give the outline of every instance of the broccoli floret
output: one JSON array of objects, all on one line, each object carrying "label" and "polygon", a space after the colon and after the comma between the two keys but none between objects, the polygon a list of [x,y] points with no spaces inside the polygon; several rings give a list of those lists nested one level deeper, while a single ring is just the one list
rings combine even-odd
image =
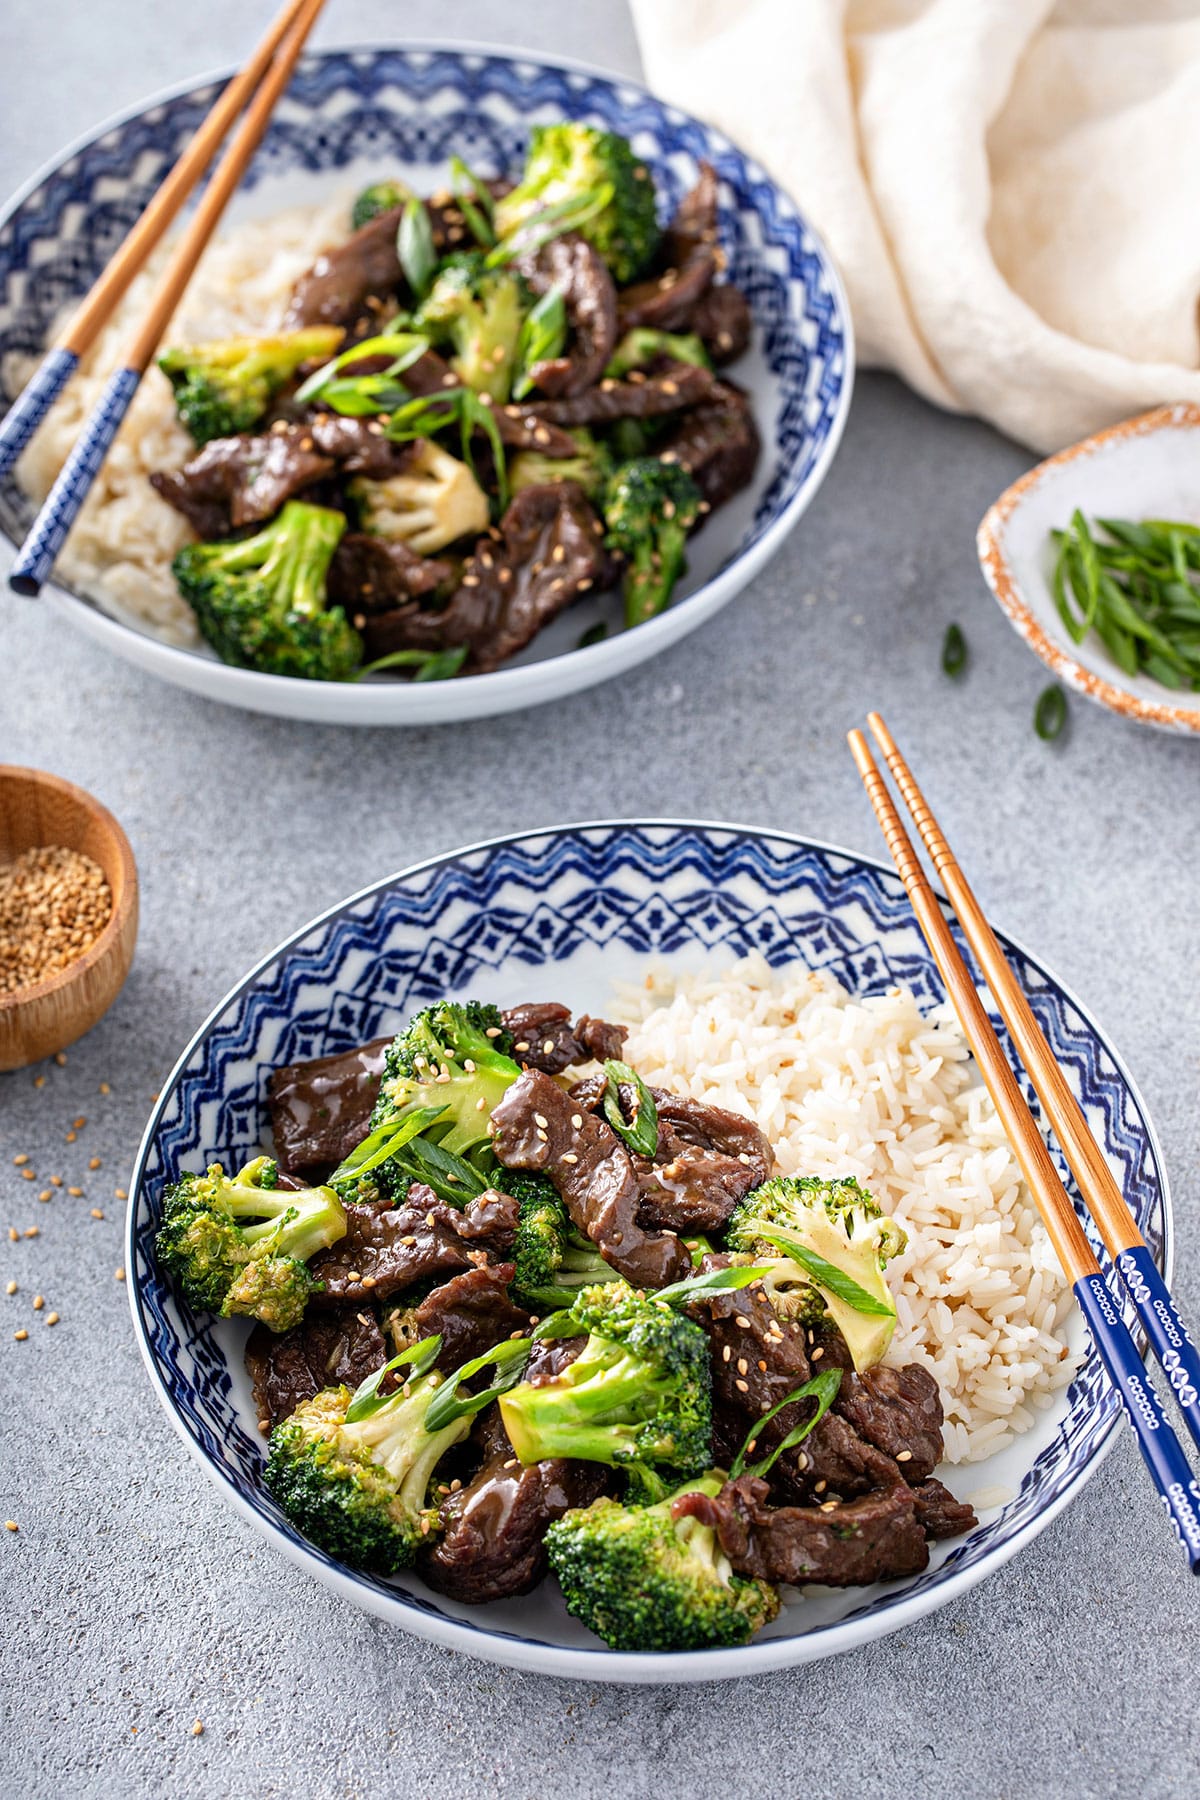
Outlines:
[{"label": "broccoli floret", "polygon": [[774,1305],[788,1316],[814,1319],[823,1310],[837,1323],[858,1369],[874,1366],[885,1354],[894,1332],[897,1311],[884,1272],[887,1262],[906,1248],[906,1234],[853,1178],[782,1177],[774,1177],[747,1195],[729,1219],[725,1242],[732,1251],[749,1253],[764,1263],[765,1288]]},{"label": "broccoli floret", "polygon": [[635,327],[628,331],[618,343],[604,372],[606,378],[622,379],[632,370],[643,368],[660,356],[706,368],[711,367],[709,356],[701,339],[695,334],[680,335],[645,327]]},{"label": "broccoli floret", "polygon": [[[636,1507],[603,1497],[583,1509],[571,1510],[550,1526],[545,1539],[550,1565],[562,1588],[568,1611],[613,1649],[624,1651],[682,1651],[745,1643],[780,1611],[779,1593],[765,1581],[736,1577],[712,1530],[695,1517],[672,1518],[673,1493],[654,1505]],[[685,1483],[678,1493],[718,1494],[724,1479],[715,1472]]]},{"label": "broccoli floret", "polygon": [[348,1424],[346,1415],[354,1396],[347,1386],[326,1389],[304,1402],[272,1432],[264,1481],[268,1489],[293,1524],[313,1542],[339,1560],[386,1575],[410,1565],[421,1546],[432,1542],[437,1528],[437,1507],[428,1505],[428,1491],[436,1466],[448,1449],[469,1434],[470,1417],[458,1417],[433,1433],[425,1428],[426,1413],[444,1378],[432,1370],[411,1380],[369,1414]]},{"label": "broccoli floret", "polygon": [[575,121],[534,127],[520,184],[496,203],[496,230],[504,240],[551,208],[562,208],[592,196],[604,196],[603,204],[577,227],[605,260],[618,284],[630,282],[648,265],[659,239],[654,188],[650,172],[625,138]]},{"label": "broccoli floret", "polygon": [[623,584],[626,627],[633,627],[664,611],[685,563],[686,536],[699,516],[702,497],[693,479],[679,466],[650,457],[633,460],[620,467],[609,482],[603,509],[608,529],[607,544],[622,553],[627,561]]},{"label": "broccoli floret", "polygon": [[361,529],[374,535],[402,541],[418,554],[428,556],[467,535],[474,536],[488,529],[490,516],[487,496],[466,464],[429,439],[422,439],[415,443],[404,473],[380,481],[359,477],[349,484],[349,492],[358,509]]},{"label": "broccoli floret", "polygon": [[279,1189],[277,1164],[260,1156],[230,1177],[219,1163],[211,1165],[205,1174],[187,1173],[166,1189],[156,1247],[159,1263],[178,1283],[190,1306],[222,1316],[250,1315],[280,1333],[299,1323],[315,1283],[307,1267],[308,1259],[346,1235],[346,1216],[337,1195],[327,1187],[299,1190]]},{"label": "broccoli floret", "polygon": [[708,1467],[711,1441],[711,1378],[707,1337],[701,1328],[651,1295],[642,1299],[623,1281],[583,1288],[567,1311],[557,1315],[562,1335],[589,1334],[582,1354],[550,1381],[514,1386],[501,1400],[502,1416],[515,1452],[525,1464],[556,1457],[575,1457],[614,1465],[632,1462],[664,1463],[683,1473]]},{"label": "broccoli floret", "polygon": [[306,362],[323,362],[333,355],[345,334],[339,326],[312,326],[263,338],[241,337],[165,350],[156,361],[172,383],[178,415],[195,442],[202,444],[212,439],[250,430],[266,411],[272,398]]},{"label": "broccoli floret", "polygon": [[[522,1071],[507,1053],[512,1044],[497,1008],[480,1003],[444,1001],[417,1014],[387,1049],[380,1091],[371,1120],[373,1131],[400,1125],[417,1114],[430,1114],[420,1130],[420,1138],[453,1158],[482,1160],[489,1170],[498,1168],[490,1149],[490,1112]],[[384,1162],[377,1171],[386,1184],[389,1165]],[[476,1192],[487,1184],[480,1179]]]},{"label": "broccoli floret", "polygon": [[504,404],[510,395],[522,321],[531,298],[519,274],[507,267],[487,269],[482,253],[473,251],[446,257],[414,320],[414,329],[453,349],[449,364],[467,386]]},{"label": "broccoli floret", "polygon": [[519,1201],[519,1218],[512,1254],[516,1269],[512,1290],[523,1302],[543,1309],[569,1307],[581,1288],[619,1280],[618,1274],[572,1224],[563,1201],[545,1176],[506,1170],[503,1179],[503,1190]]},{"label": "broccoli floret", "polygon": [[381,215],[405,204],[412,196],[412,190],[395,179],[387,179],[369,185],[360,192],[354,202],[351,217],[352,229],[357,230]]},{"label": "broccoli floret", "polygon": [[527,487],[571,480],[577,482],[593,502],[598,502],[604,493],[613,470],[613,459],[608,446],[596,440],[586,428],[578,428],[570,433],[578,447],[578,453],[570,457],[553,459],[536,450],[522,450],[512,460],[509,466],[510,489],[514,494]]},{"label": "broccoli floret", "polygon": [[172,566],[180,592],[194,611],[200,632],[224,662],[273,674],[316,680],[347,680],[362,661],[362,642],[341,608],[326,606],[326,579],[331,559],[347,525],[341,512],[292,500],[273,521],[253,536],[241,540],[187,545],[177,553]]}]

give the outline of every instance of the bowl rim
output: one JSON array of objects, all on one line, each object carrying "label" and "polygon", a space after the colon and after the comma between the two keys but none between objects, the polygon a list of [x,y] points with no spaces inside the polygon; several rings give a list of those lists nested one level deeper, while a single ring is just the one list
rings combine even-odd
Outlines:
[{"label": "bowl rim", "polygon": [[[162,1116],[187,1065],[224,1013],[272,965],[323,924],[411,877],[473,855],[540,838],[613,830],[666,830],[703,835],[725,833],[777,842],[843,859],[882,874],[903,896],[903,887],[891,863],[821,839],[781,829],[726,821],[640,816],[583,820],[502,833],[423,858],[367,885],[322,911],[260,958],[211,1010],[181,1052],[159,1092],[133,1163],[125,1231],[128,1295],[135,1336],[153,1386],[172,1425],[201,1469],[247,1522],[309,1576],[353,1604],[418,1637],[483,1660],[542,1674],[644,1684],[725,1679],[795,1666],[852,1650],[935,1611],[1000,1569],[1071,1503],[1115,1446],[1119,1412],[1113,1410],[1087,1460],[1068,1479],[1061,1493],[972,1567],[958,1571],[925,1592],[898,1603],[880,1620],[876,1613],[738,1647],[685,1652],[641,1653],[538,1644],[413,1606],[402,1589],[381,1596],[340,1565],[318,1565],[304,1541],[269,1522],[244,1499],[232,1477],[207,1456],[185,1427],[154,1353],[140,1307],[136,1232],[147,1162]],[[1174,1270],[1175,1231],[1169,1181],[1158,1132],[1139,1089],[1111,1038],[1070,987],[1017,940],[995,925],[998,937],[1052,982],[1103,1045],[1139,1114],[1158,1176],[1162,1213],[1162,1273],[1169,1284]],[[939,887],[936,891],[944,911],[951,911]]]},{"label": "bowl rim", "polygon": [[[12,993],[0,994],[0,1015],[13,1015],[67,988],[108,956],[122,937],[137,899],[137,866],[126,833],[110,809],[81,786],[51,772],[15,764],[0,764],[0,786],[21,781],[53,790],[74,801],[111,833],[121,874],[121,894],[114,899],[109,919],[84,953],[57,972]],[[113,883],[107,870],[102,870],[112,892]]]},{"label": "bowl rim", "polygon": [[1200,693],[1192,707],[1144,699],[1118,683],[1083,666],[1036,618],[1010,565],[1004,542],[1005,527],[1028,495],[1049,472],[1122,441],[1148,436],[1161,429],[1200,427],[1200,404],[1180,402],[1164,404],[1096,432],[1037,463],[1009,486],[987,510],[977,530],[977,552],[987,586],[1017,631],[1049,669],[1076,691],[1121,716],[1178,733],[1200,734]]},{"label": "bowl rim", "polygon": [[[824,482],[842,439],[854,391],[856,344],[853,318],[842,275],[825,239],[786,187],[722,130],[658,97],[644,82],[579,59],[477,41],[449,42],[433,38],[407,38],[373,43],[337,44],[306,50],[300,62],[336,56],[372,56],[388,51],[425,53],[460,60],[477,57],[580,75],[643,95],[664,111],[689,121],[756,171],[813,242],[843,329],[843,367],[837,403],[824,443],[790,500],[755,542],[738,550],[700,586],[662,614],[639,626],[641,651],[634,662],[647,662],[685,632],[704,623],[705,611],[691,603],[725,604],[762,568],[794,528]],[[319,683],[236,668],[132,625],[51,577],[45,586],[52,603],[88,631],[98,642],[124,643],[131,638],[151,646],[145,657],[167,670],[193,670],[197,663],[216,667],[222,700],[253,709],[252,695],[265,691],[297,703]],[[600,681],[631,666],[612,654],[624,633],[615,638],[568,650],[539,662],[441,682],[438,691],[452,707],[454,694],[470,691],[482,703],[467,716],[480,716],[555,697],[531,692],[525,702],[516,696],[539,687],[538,672],[550,667],[564,671],[565,694],[585,685],[584,666]],[[44,162],[0,208],[0,233],[30,197],[69,162],[116,129],[197,90],[233,78],[238,68],[228,66],[163,87],[103,119]],[[363,692],[394,691],[401,696],[411,693],[412,683],[364,684]],[[393,719],[395,724],[435,722],[420,709]],[[19,545],[0,527],[0,545],[11,563]],[[774,393],[783,393],[780,379],[770,376]]]}]

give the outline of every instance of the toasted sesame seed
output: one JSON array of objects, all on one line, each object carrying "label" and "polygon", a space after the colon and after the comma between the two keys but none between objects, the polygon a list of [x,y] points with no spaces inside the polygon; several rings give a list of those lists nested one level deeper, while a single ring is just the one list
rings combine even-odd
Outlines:
[{"label": "toasted sesame seed", "polygon": [[757,1364],[759,1371],[766,1373],[768,1366],[766,1360],[760,1359]]},{"label": "toasted sesame seed", "polygon": [[119,1200],[124,1201],[128,1199],[128,1191],[121,1187],[114,1188],[114,1197]]},{"label": "toasted sesame seed", "polygon": [[65,1052],[59,1050],[55,1055],[53,1060],[57,1066],[61,1067],[66,1066],[68,1058]]},{"label": "toasted sesame seed", "polygon": [[753,1454],[757,1446],[757,1438],[755,1437],[749,1440],[746,1445],[746,1455]]},{"label": "toasted sesame seed", "polygon": [[745,1357],[738,1358],[737,1367],[740,1374],[745,1375],[748,1373],[749,1365]]},{"label": "toasted sesame seed", "polygon": [[16,1228],[9,1226],[9,1237],[11,1241],[18,1241],[20,1235]]},{"label": "toasted sesame seed", "polygon": [[361,1277],[361,1285],[368,1290],[374,1288],[377,1284],[377,1277],[368,1274]]},{"label": "toasted sesame seed", "polygon": [[46,1077],[43,1075],[39,1075],[34,1078],[34,1084],[35,1089],[41,1089],[45,1084]]},{"label": "toasted sesame seed", "polygon": [[514,1049],[519,1053],[523,1053],[528,1052],[530,1045],[528,1041],[519,1041],[514,1044]]},{"label": "toasted sesame seed", "polygon": [[518,1458],[515,1457],[506,1459],[502,1466],[505,1469],[510,1469],[516,1467],[518,1462]]},{"label": "toasted sesame seed", "polygon": [[204,1728],[202,1721],[196,1718],[191,1728],[191,1734],[194,1736],[202,1735]]},{"label": "toasted sesame seed", "polygon": [[360,1282],[362,1278],[360,1273],[356,1270],[349,1270],[346,1276],[347,1281],[354,1283]]},{"label": "toasted sesame seed", "polygon": [[15,1533],[19,1531],[18,1523],[14,1520],[9,1519],[5,1521],[5,1529],[10,1532]]},{"label": "toasted sesame seed", "polygon": [[73,1197],[83,1197],[84,1189],[77,1186],[70,1186],[67,1190],[68,1194]]},{"label": "toasted sesame seed", "polygon": [[89,1159],[88,1166],[89,1170],[98,1170],[101,1166],[101,1157],[95,1156]]},{"label": "toasted sesame seed", "polygon": [[736,1324],[743,1329],[751,1329],[751,1321],[743,1315],[736,1315]]},{"label": "toasted sesame seed", "polygon": [[106,1081],[102,1081],[99,1085],[99,1093],[104,1096],[108,1096],[111,1092],[110,1084]]},{"label": "toasted sesame seed", "polygon": [[95,1219],[102,1220],[105,1216],[102,1209],[98,1208],[92,1208],[90,1211],[90,1216]]},{"label": "toasted sesame seed", "polygon": [[735,1386],[737,1390],[743,1393],[748,1392],[748,1383],[744,1380],[739,1379],[735,1381]]},{"label": "toasted sesame seed", "polygon": [[825,1492],[828,1484],[826,1479],[822,1479],[814,1484],[814,1492],[819,1494]]},{"label": "toasted sesame seed", "polygon": [[580,1113],[574,1113],[571,1118],[571,1124],[573,1128],[577,1130],[582,1128],[583,1124],[583,1115]]},{"label": "toasted sesame seed", "polygon": [[449,1492],[454,1493],[460,1491],[462,1486],[461,1478],[455,1477],[449,1485]]},{"label": "toasted sesame seed", "polygon": [[546,1038],[543,1043],[543,1054],[547,1056],[551,1055],[554,1051],[555,1047],[553,1038]]},{"label": "toasted sesame seed", "polygon": [[821,1504],[820,1510],[826,1513],[836,1509],[838,1504],[837,1500],[831,1500]]},{"label": "toasted sesame seed", "polygon": [[20,1169],[20,1176],[28,1181],[32,1181],[36,1179],[35,1171],[28,1167]]},{"label": "toasted sesame seed", "polygon": [[407,1247],[416,1243],[416,1239],[415,1235],[407,1235],[402,1237],[399,1241],[401,1245]]},{"label": "toasted sesame seed", "polygon": [[724,1345],[722,1352],[722,1360],[727,1364],[731,1359],[732,1354],[730,1345]]},{"label": "toasted sesame seed", "polygon": [[26,1228],[23,1235],[28,1239],[34,1238],[40,1235],[40,1228],[35,1225]]},{"label": "toasted sesame seed", "polygon": [[124,1282],[126,1278],[124,1267],[118,1267],[114,1272],[114,1279],[120,1282]]},{"label": "toasted sesame seed", "polygon": [[824,1347],[819,1346],[813,1350],[811,1360],[814,1362],[821,1359],[825,1353]]},{"label": "toasted sesame seed", "polygon": [[13,1333],[15,1341],[26,1341],[29,1335],[27,1329],[21,1328]]},{"label": "toasted sesame seed", "polygon": [[800,1451],[797,1456],[796,1461],[798,1469],[803,1470],[807,1468],[809,1464],[809,1457],[807,1452]]},{"label": "toasted sesame seed", "polygon": [[11,1296],[18,1292],[18,1283],[14,1280],[10,1280],[6,1285],[6,1293]]},{"label": "toasted sesame seed", "polygon": [[577,1164],[578,1160],[578,1155],[572,1152],[568,1152],[563,1154],[561,1161],[571,1165]]},{"label": "toasted sesame seed", "polygon": [[40,1202],[45,1203],[50,1201],[52,1197],[52,1190],[48,1188],[39,1192],[38,1198]]},{"label": "toasted sesame seed", "polygon": [[44,1307],[44,1297],[40,1294],[35,1294],[32,1304],[35,1311],[41,1311]]},{"label": "toasted sesame seed", "polygon": [[69,1130],[65,1135],[65,1142],[72,1143],[76,1141],[77,1133],[73,1130]]},{"label": "toasted sesame seed", "polygon": [[913,1454],[911,1450],[904,1450],[896,1454],[896,1462],[904,1462],[912,1460]]},{"label": "toasted sesame seed", "polygon": [[79,1116],[74,1121],[74,1128],[81,1131],[86,1125],[87,1121],[86,1116]]},{"label": "toasted sesame seed", "polygon": [[55,1310],[46,1315],[45,1324],[49,1327],[56,1325],[59,1321],[59,1315]]},{"label": "toasted sesame seed", "polygon": [[539,1113],[533,1114],[535,1125],[542,1129],[546,1129],[548,1125],[548,1121],[546,1117]]},{"label": "toasted sesame seed", "polygon": [[49,1179],[51,1186],[55,1188],[60,1188],[63,1184],[63,1177],[60,1175],[52,1175]]},{"label": "toasted sesame seed", "polygon": [[28,1153],[20,1153],[14,1156],[12,1160],[15,1166],[19,1167],[27,1164],[30,1160]]},{"label": "toasted sesame seed", "polygon": [[540,1142],[548,1142],[548,1134],[546,1131],[539,1129],[535,1134]]},{"label": "toasted sesame seed", "polygon": [[738,1153],[738,1160],[743,1164],[749,1166],[753,1160],[747,1152]]}]

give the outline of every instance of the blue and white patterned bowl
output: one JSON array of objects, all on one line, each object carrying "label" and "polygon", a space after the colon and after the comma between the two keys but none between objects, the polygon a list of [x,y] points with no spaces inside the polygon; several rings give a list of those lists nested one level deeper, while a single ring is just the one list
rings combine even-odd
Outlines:
[{"label": "blue and white patterned bowl", "polygon": [[[303,59],[227,216],[230,224],[351,189],[382,173],[402,173],[424,192],[438,185],[455,150],[486,174],[517,165],[531,124],[575,117],[626,133],[653,169],[665,212],[691,183],[700,157],[714,162],[721,180],[721,234],[732,275],[751,298],[755,345],[731,373],[751,392],[765,447],[754,485],[711,519],[692,547],[691,566],[674,607],[657,620],[584,649],[576,648],[581,633],[605,612],[594,600],[556,622],[512,665],[489,675],[418,686],[379,680],[358,685],[309,683],[228,668],[207,653],[172,648],[129,615],[116,615],[59,584],[46,590],[49,604],[107,648],[184,687],[254,710],[323,722],[410,724],[486,716],[557,698],[623,672],[692,630],[736,595],[771,556],[817,492],[837,448],[850,400],[853,358],[851,320],[841,283],[818,236],[766,174],[720,134],[633,85],[575,66],[481,51],[428,47],[329,50]],[[0,216],[0,353],[40,351],[60,308],[87,289],[212,103],[217,81],[164,94],[99,128],[34,177]],[[15,546],[31,521],[32,510],[11,481],[0,486],[0,531]]]},{"label": "blue and white patterned bowl", "polygon": [[[242,1362],[243,1326],[192,1318],[159,1274],[152,1251],[163,1181],[216,1158],[238,1161],[260,1143],[267,1078],[273,1066],[348,1047],[397,1028],[410,1009],[449,992],[507,1003],[556,997],[576,1008],[602,1012],[616,980],[639,979],[651,959],[691,968],[760,951],[774,967],[799,957],[864,996],[903,982],[932,1007],[945,993],[896,876],[882,864],[799,838],[726,826],[656,822],[585,825],[500,839],[427,862],[363,891],[303,929],[250,972],[201,1027],[162,1092],[138,1156],[130,1207],[127,1255],[135,1326],[151,1376],[172,1421],[206,1472],[260,1533],[341,1596],[416,1634],[490,1660],[549,1673],[624,1681],[661,1682],[739,1675],[813,1660],[864,1643],[944,1604],[998,1568],[1067,1505],[1110,1444],[1118,1410],[1096,1358],[1089,1355],[1069,1390],[1009,1449],[950,1478],[963,1496],[998,1485],[1012,1494],[965,1539],[935,1546],[931,1568],[911,1581],[812,1597],[786,1608],[767,1632],[746,1648],[671,1655],[622,1655],[608,1651],[567,1616],[552,1581],[527,1598],[475,1608],[452,1605],[410,1576],[389,1583],[343,1568],[297,1536],[259,1486],[263,1447]],[[1152,1248],[1170,1273],[1171,1219],[1160,1151],[1142,1103],[1118,1056],[1086,1012],[1043,965],[1006,940],[1004,946]]]}]

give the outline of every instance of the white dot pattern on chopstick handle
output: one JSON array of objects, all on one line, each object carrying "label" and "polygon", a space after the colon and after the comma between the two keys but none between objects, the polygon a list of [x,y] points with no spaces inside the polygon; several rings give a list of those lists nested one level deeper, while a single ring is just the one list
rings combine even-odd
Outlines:
[{"label": "white dot pattern on chopstick handle", "polygon": [[49,575],[60,550],[127,411],[141,379],[139,370],[127,368],[116,370],[107,383],[22,546],[9,577],[9,584],[17,593],[36,595]]},{"label": "white dot pattern on chopstick handle", "polygon": [[68,349],[56,348],[46,354],[34,375],[9,409],[0,425],[0,477],[11,470],[78,365],[78,357]]}]

